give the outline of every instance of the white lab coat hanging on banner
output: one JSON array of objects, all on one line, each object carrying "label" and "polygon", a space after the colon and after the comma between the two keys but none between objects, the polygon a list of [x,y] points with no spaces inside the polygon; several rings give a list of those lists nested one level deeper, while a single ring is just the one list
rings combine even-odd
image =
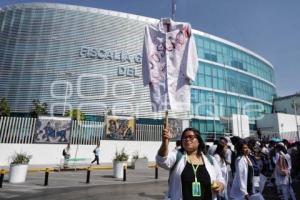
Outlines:
[{"label": "white lab coat hanging on banner", "polygon": [[191,32],[191,26],[187,23],[175,22],[167,18],[160,20],[158,23],[149,25],[145,27],[144,45],[143,54],[143,75],[144,85],[149,85],[152,107],[152,111],[163,111],[167,110],[178,111],[190,111],[190,81],[194,81],[198,67],[197,52],[194,38]]}]

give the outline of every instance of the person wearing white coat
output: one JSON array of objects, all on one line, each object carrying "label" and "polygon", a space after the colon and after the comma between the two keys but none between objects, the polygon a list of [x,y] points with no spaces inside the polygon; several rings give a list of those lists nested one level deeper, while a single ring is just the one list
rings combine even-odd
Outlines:
[{"label": "person wearing white coat", "polygon": [[245,140],[240,140],[238,145],[236,147],[238,157],[235,162],[235,166],[236,170],[232,185],[230,192],[230,198],[233,200],[252,200],[250,199],[262,200],[264,199],[260,193],[254,194],[253,179],[254,172],[252,163],[248,156],[250,154],[250,150]]},{"label": "person wearing white coat", "polygon": [[162,136],[162,144],[157,154],[156,159],[157,164],[161,167],[170,170],[169,185],[169,190],[167,195],[167,199],[174,200],[184,200],[195,199],[216,200],[218,193],[223,191],[224,187],[224,180],[222,177],[221,172],[216,160],[212,157],[206,155],[205,148],[205,144],[202,139],[198,130],[192,128],[188,128],[183,131],[181,139],[182,143],[182,147],[181,150],[174,150],[169,153],[168,147],[170,139],[170,132],[168,128],[164,128]]},{"label": "person wearing white coat", "polygon": [[223,143],[220,142],[217,146],[216,150],[215,151],[214,156],[220,168],[222,175],[223,178],[225,182],[225,186],[223,192],[219,194],[220,198],[218,199],[223,200],[228,200],[227,188],[228,186],[228,169],[227,164],[225,159],[225,155],[228,147]]},{"label": "person wearing white coat", "polygon": [[288,200],[291,198],[292,200],[296,200],[295,194],[291,185],[291,175],[290,177],[291,171],[291,160],[290,156],[287,152],[286,148],[283,143],[278,143],[275,148],[276,150],[275,163],[276,163],[274,176],[275,175],[276,184],[278,187],[282,192],[284,200]]}]

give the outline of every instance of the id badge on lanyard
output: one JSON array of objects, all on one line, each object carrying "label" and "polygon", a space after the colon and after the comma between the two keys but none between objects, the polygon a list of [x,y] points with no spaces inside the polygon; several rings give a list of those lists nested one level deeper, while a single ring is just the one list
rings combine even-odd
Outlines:
[{"label": "id badge on lanyard", "polygon": [[194,181],[196,182],[192,182],[192,196],[195,197],[200,197],[201,195],[201,187],[200,182]]},{"label": "id badge on lanyard", "polygon": [[192,196],[195,197],[200,197],[201,195],[201,187],[200,182],[197,181],[197,170],[199,166],[200,165],[197,165],[196,169],[192,163],[192,165],[193,171],[195,176],[195,180],[196,181],[192,182]]}]

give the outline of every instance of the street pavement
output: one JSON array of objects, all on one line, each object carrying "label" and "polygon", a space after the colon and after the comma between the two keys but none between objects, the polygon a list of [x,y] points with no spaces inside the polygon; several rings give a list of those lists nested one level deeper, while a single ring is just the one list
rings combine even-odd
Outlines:
[{"label": "street pavement", "polygon": [[50,172],[48,180],[48,186],[44,186],[45,176],[45,172],[28,172],[26,182],[19,184],[14,184],[8,183],[8,174],[5,175],[4,179],[3,188],[0,188],[0,199],[23,199],[21,200],[30,199],[35,199],[52,200],[61,199],[65,200],[69,199],[76,200],[81,200],[85,199],[90,200],[101,200],[110,199],[108,200],[121,199],[125,200],[134,199],[163,199],[165,193],[167,189],[168,171],[161,169],[158,170],[158,179],[155,179],[155,168],[150,168],[146,169],[128,169],[126,175],[126,182],[121,179],[117,179],[113,177],[113,170],[109,169],[91,170],[90,179],[90,183],[86,184],[87,176],[87,171],[82,170],[72,171]]},{"label": "street pavement", "polygon": [[[48,183],[48,186],[44,186],[45,172],[29,172],[25,183],[15,184],[8,183],[8,175],[6,174],[4,178],[3,188],[0,188],[0,199],[23,200],[95,200],[145,200],[150,200],[163,199],[164,195],[167,190],[168,171],[159,168],[158,173],[158,179],[155,179],[155,168],[150,168],[146,169],[127,169],[126,180],[121,179],[117,179],[112,176],[113,173],[112,169],[99,169],[91,171],[90,182],[89,184],[86,183],[87,171],[82,170],[78,171],[72,171],[50,172]],[[264,196],[266,200],[279,200],[275,187],[269,186],[264,189]],[[298,182],[295,186],[295,192],[298,194],[297,199],[300,199],[300,183]]]}]

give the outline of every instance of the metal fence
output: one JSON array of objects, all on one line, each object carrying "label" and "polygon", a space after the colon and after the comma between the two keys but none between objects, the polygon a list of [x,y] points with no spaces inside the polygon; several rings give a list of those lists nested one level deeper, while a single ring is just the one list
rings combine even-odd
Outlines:
[{"label": "metal fence", "polygon": [[[36,118],[5,117],[0,117],[0,143],[12,143],[31,144],[34,142],[34,138],[36,123]],[[106,139],[105,134],[105,124],[102,122],[80,121],[72,120],[71,131],[70,143],[73,144],[91,145],[95,145],[99,140]],[[154,125],[136,124],[136,132],[134,136],[133,140],[138,141],[161,141],[161,136],[163,125]]]}]

